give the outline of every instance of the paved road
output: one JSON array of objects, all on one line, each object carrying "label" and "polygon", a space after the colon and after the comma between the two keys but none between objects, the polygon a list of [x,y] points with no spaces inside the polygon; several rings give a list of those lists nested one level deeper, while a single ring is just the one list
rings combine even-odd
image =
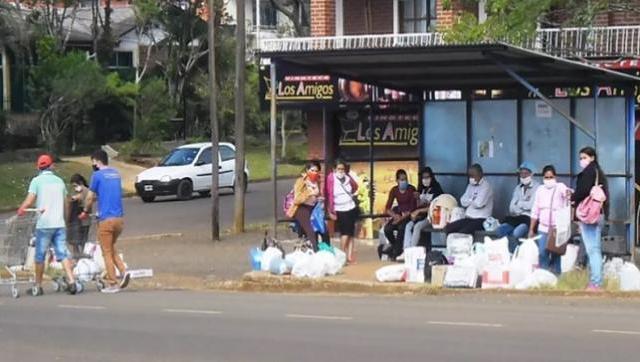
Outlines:
[{"label": "paved road", "polygon": [[79,296],[47,295],[41,298],[25,297],[18,300],[0,297],[0,360],[129,361],[460,361],[637,361],[640,350],[640,301],[593,299],[574,299],[467,295],[460,297],[407,298],[403,297],[349,297],[224,293],[166,292],[141,292],[129,291],[116,295],[84,294]]},{"label": "paved road", "polygon": [[[162,198],[153,203],[146,204],[136,197],[125,200],[126,226],[123,237],[131,237],[154,234],[194,232],[209,232],[211,199],[198,197],[188,201],[179,201],[172,197]],[[246,197],[246,223],[270,222],[272,213],[271,209],[272,201],[271,183],[267,182],[250,183]],[[222,228],[232,227],[234,198],[232,190],[221,190],[220,205],[221,224]],[[282,210],[281,206],[282,201],[293,185],[294,180],[279,180],[278,185],[278,213]]]}]

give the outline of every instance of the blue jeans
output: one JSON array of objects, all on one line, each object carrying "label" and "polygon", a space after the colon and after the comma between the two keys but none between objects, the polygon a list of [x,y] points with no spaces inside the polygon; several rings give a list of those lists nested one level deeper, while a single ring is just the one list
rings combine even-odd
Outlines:
[{"label": "blue jeans", "polygon": [[512,225],[506,223],[502,223],[496,231],[497,236],[501,238],[506,236],[509,240],[509,251],[514,254],[515,249],[518,245],[519,239],[526,237],[529,230],[528,224],[521,224],[515,227]]},{"label": "blue jeans", "polygon": [[601,238],[602,228],[601,223],[595,224],[588,224],[580,223],[580,230],[582,239],[586,249],[590,272],[590,284],[601,287],[603,282],[602,271],[603,257],[601,247]]},{"label": "blue jeans", "polygon": [[547,233],[540,232],[537,234],[541,237],[538,239],[539,257],[539,264],[540,268],[547,270],[557,275],[561,274],[561,256],[550,252],[546,250],[547,241],[548,235]]},{"label": "blue jeans", "polygon": [[45,261],[46,252],[50,245],[53,245],[56,260],[60,262],[68,258],[69,254],[66,243],[66,228],[47,228],[45,229],[36,229],[36,241],[35,262],[42,265]]},{"label": "blue jeans", "polygon": [[418,245],[420,241],[421,231],[430,224],[427,219],[417,221],[409,221],[406,226],[405,231],[403,243],[403,250],[409,247],[414,247]]}]

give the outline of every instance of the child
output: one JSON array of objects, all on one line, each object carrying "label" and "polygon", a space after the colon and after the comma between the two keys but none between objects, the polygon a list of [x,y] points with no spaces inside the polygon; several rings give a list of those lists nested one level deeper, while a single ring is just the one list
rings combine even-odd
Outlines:
[{"label": "child", "polygon": [[70,182],[72,189],[71,204],[69,216],[69,242],[72,248],[72,252],[75,258],[81,257],[83,253],[85,243],[87,242],[91,221],[90,219],[81,220],[78,216],[82,213],[85,206],[85,202],[88,192],[88,185],[86,180],[81,174],[75,174],[71,177]]}]

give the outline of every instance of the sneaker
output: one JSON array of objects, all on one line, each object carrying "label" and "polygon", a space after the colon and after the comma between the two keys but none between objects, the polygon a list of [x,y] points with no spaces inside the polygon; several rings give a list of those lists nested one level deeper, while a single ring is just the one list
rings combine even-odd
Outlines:
[{"label": "sneaker", "polygon": [[130,273],[126,272],[123,277],[120,283],[119,288],[121,289],[125,289],[128,285],[130,281],[131,277]]},{"label": "sneaker", "polygon": [[108,286],[110,287],[103,288],[101,291],[102,293],[109,294],[114,294],[120,292],[120,288],[117,286]]},{"label": "sneaker", "polygon": [[599,286],[591,283],[587,286],[586,291],[589,292],[602,292],[602,288]]},{"label": "sneaker", "polygon": [[75,295],[77,292],[77,286],[75,282],[74,283],[70,283],[67,288],[67,292],[71,295]]},{"label": "sneaker", "polygon": [[405,256],[404,258],[404,253],[401,254],[394,259],[398,262],[404,262]]}]

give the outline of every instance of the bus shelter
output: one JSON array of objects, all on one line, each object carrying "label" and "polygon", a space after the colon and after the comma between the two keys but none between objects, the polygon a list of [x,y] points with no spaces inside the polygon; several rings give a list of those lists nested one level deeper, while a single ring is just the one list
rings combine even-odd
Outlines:
[{"label": "bus shelter", "polygon": [[[415,170],[428,165],[434,170],[446,192],[459,197],[464,191],[467,181],[466,168],[473,163],[480,163],[494,189],[494,217],[505,216],[517,177],[515,171],[520,163],[526,160],[538,166],[538,175],[545,164],[555,165],[561,181],[572,186],[579,171],[578,152],[582,147],[592,146],[597,149],[600,163],[608,178],[610,191],[609,235],[624,237],[629,253],[636,238],[634,108],[634,90],[640,78],[584,63],[555,57],[502,43],[491,44],[365,49],[312,49],[265,52],[261,54],[261,64],[265,70],[263,96],[271,110],[272,153],[274,198],[274,231],[278,218],[275,176],[276,156],[275,152],[276,110],[282,107],[302,107],[317,115],[323,127],[312,136],[322,143],[323,159],[327,165],[340,156],[352,162],[367,162],[371,180],[375,180],[376,163],[392,162],[396,165],[415,165]],[[371,193],[371,205],[378,204]]]}]

